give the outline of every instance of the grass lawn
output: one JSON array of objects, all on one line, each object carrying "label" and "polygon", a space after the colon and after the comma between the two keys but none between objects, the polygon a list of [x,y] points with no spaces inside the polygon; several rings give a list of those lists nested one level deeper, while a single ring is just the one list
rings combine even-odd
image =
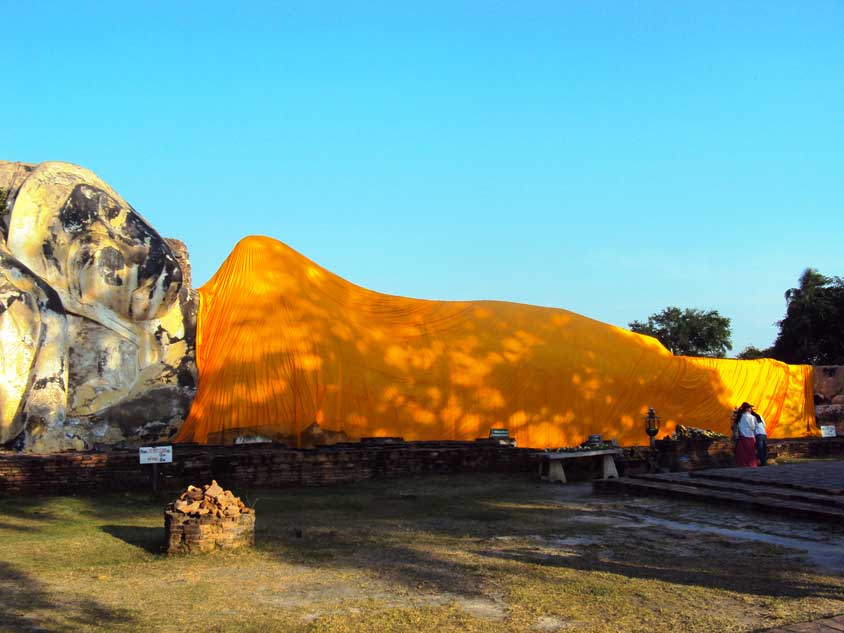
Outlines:
[{"label": "grass lawn", "polygon": [[[844,612],[844,578],[840,570],[824,568],[791,547],[724,534],[724,525],[749,533],[761,530],[798,539],[839,542],[842,528],[792,525],[732,511],[661,500],[591,497],[589,485],[539,485],[525,476],[469,475],[368,482],[327,488],[234,490],[257,510],[256,549],[177,558],[162,555],[163,507],[177,493],[0,499],[0,631],[533,631],[750,631]],[[715,530],[674,529],[672,521],[709,526]]]}]

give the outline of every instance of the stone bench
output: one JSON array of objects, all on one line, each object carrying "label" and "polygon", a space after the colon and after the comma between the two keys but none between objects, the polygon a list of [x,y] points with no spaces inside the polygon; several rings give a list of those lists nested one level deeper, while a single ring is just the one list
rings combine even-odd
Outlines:
[{"label": "stone bench", "polygon": [[614,456],[623,454],[620,449],[600,449],[595,450],[560,452],[550,452],[541,454],[539,469],[539,476],[541,481],[567,483],[563,465],[565,460],[598,457],[602,457],[602,479],[618,479],[619,475],[615,465]]}]

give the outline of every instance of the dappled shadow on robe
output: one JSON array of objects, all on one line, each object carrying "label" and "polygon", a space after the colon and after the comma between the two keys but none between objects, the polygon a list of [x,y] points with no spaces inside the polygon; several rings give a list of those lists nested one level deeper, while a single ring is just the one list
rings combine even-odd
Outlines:
[{"label": "dappled shadow on robe", "polygon": [[804,435],[812,415],[805,397],[808,378],[805,369],[775,362],[674,357],[658,341],[565,310],[497,301],[431,301],[382,294],[355,285],[326,270],[277,240],[255,236],[243,239],[214,276],[202,288],[197,330],[199,380],[197,396],[176,441],[229,444],[239,435],[258,435],[296,444],[303,429],[315,422],[324,428],[346,432],[352,439],[369,436],[401,436],[409,440],[470,440],[487,436],[491,427],[506,427],[522,447],[557,447],[577,444],[596,432],[630,446],[644,442],[641,417],[652,406],[665,421],[663,432],[670,433],[676,423],[729,433],[731,410],[743,400],[752,401],[767,419],[770,434]]}]

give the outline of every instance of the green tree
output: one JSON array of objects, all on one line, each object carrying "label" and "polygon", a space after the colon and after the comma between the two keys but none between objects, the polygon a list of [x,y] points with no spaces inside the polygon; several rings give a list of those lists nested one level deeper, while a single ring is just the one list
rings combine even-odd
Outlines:
[{"label": "green tree", "polygon": [[651,315],[645,323],[634,321],[629,324],[630,330],[655,337],[675,355],[719,357],[724,357],[727,351],[732,349],[730,319],[721,315],[715,310],[705,311],[687,308],[683,310],[676,307],[667,307],[662,312]]},{"label": "green tree", "polygon": [[786,315],[778,324],[779,331],[772,350],[772,357],[789,363],[822,364],[844,364],[844,279],[837,277],[828,277],[811,268],[806,268],[798,279],[798,287],[785,291]]},{"label": "green tree", "polygon": [[740,360],[751,360],[763,358],[772,358],[772,348],[760,349],[754,346],[750,345],[736,355],[736,358]]}]

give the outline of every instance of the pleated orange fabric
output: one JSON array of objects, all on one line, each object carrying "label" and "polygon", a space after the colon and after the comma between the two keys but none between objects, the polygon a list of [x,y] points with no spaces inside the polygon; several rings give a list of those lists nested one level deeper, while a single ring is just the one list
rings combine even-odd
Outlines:
[{"label": "pleated orange fabric", "polygon": [[594,432],[628,445],[646,443],[641,417],[651,405],[664,420],[662,433],[670,433],[677,423],[729,433],[731,410],[744,400],[753,403],[766,419],[770,437],[801,436],[815,433],[811,366],[791,366],[772,360],[741,361],[673,356],[656,340],[564,310],[497,301],[429,301],[382,294],[361,288],[327,271],[277,240],[252,236],[241,241],[211,280],[201,288],[197,338],[199,376],[198,393],[176,441],[229,444],[239,436],[260,435],[296,444],[302,430],[317,421],[323,429],[343,430],[352,438],[385,435],[414,440],[454,439],[469,440],[487,436],[491,427],[507,427],[521,446],[556,447],[577,444]]}]

